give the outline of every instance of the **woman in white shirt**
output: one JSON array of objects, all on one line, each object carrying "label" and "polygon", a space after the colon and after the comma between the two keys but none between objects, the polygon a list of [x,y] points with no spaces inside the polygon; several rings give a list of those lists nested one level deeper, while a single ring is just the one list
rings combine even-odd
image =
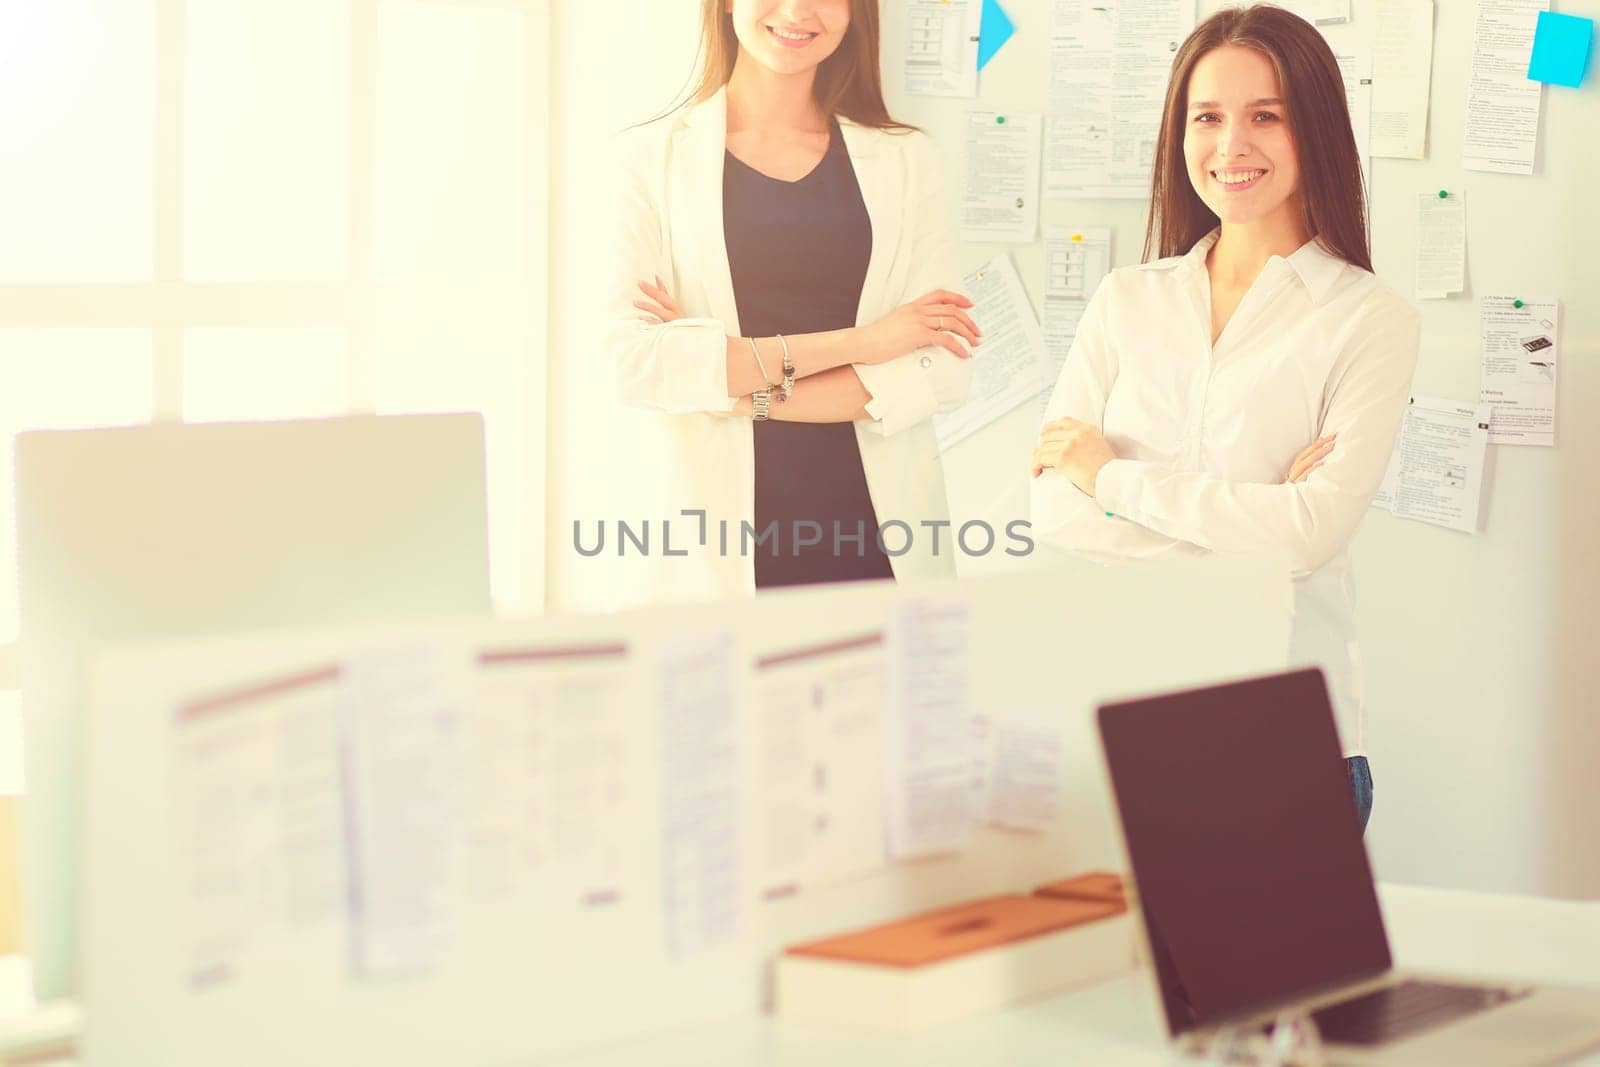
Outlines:
[{"label": "woman in white shirt", "polygon": [[951,541],[926,525],[948,522],[941,464],[929,417],[962,404],[970,383],[970,347],[980,342],[952,264],[950,233],[939,194],[936,151],[926,136],[889,118],[879,81],[877,4],[872,0],[705,0],[702,10],[704,68],[689,105],[625,135],[609,339],[624,402],[661,412],[668,475],[654,514],[674,520],[671,549],[652,562],[657,596],[706,596],[808,582],[952,575]]},{"label": "woman in white shirt", "polygon": [[1156,155],[1144,263],[1109,274],[1087,307],[1033,451],[1032,525],[1041,542],[1104,561],[1170,557],[1209,552],[1285,552],[1296,580],[1291,660],[1321,665],[1328,680],[1362,826],[1371,811],[1371,775],[1366,757],[1359,657],[1354,628],[1354,591],[1347,549],[1383,477],[1408,397],[1418,350],[1421,319],[1412,305],[1371,274],[1361,173],[1338,65],[1319,32],[1294,14],[1268,6],[1220,11],[1196,28],[1175,56]]}]

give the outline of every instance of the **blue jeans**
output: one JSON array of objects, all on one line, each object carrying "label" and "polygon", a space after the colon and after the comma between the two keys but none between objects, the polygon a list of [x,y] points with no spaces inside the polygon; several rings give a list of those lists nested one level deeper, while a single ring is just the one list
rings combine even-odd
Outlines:
[{"label": "blue jeans", "polygon": [[1373,782],[1369,762],[1366,756],[1346,758],[1347,772],[1363,834],[1369,820],[1373,802]]}]

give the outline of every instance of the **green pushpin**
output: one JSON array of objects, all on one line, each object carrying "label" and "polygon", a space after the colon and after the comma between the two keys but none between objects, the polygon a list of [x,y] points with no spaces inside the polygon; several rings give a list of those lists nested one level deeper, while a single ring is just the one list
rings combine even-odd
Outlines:
[{"label": "green pushpin", "polygon": [[1513,307],[1519,309],[1524,306],[1524,302],[1520,299],[1513,299]]},{"label": "green pushpin", "polygon": [[1106,511],[1104,516],[1110,518],[1115,517],[1113,512],[1109,511]]},{"label": "green pushpin", "polygon": [[1001,115],[996,118],[997,124],[1005,124],[1006,120],[1005,116]]},{"label": "green pushpin", "polygon": [[1439,199],[1447,199],[1449,195],[1448,190],[1441,189],[1438,194]]}]

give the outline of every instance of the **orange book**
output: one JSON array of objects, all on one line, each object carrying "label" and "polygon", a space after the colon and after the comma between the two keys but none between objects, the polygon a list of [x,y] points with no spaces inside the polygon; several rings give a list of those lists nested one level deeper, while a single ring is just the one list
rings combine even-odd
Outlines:
[{"label": "orange book", "polygon": [[832,959],[886,967],[911,968],[924,966],[1113,916],[1124,910],[1122,905],[1100,901],[1059,900],[1041,896],[1004,895],[923,913],[906,919],[786,949],[786,955]]},{"label": "orange book", "polygon": [[1126,892],[1121,874],[1110,872],[1088,872],[1042,885],[1033,891],[1037,896],[1061,899],[1090,900],[1118,903],[1126,907]]},{"label": "orange book", "polygon": [[894,1032],[913,1030],[999,1008],[1021,1000],[1093,982],[1126,971],[1133,963],[1133,934],[1122,902],[1009,895],[981,899],[785,949],[776,967],[776,1013],[785,1020]]}]

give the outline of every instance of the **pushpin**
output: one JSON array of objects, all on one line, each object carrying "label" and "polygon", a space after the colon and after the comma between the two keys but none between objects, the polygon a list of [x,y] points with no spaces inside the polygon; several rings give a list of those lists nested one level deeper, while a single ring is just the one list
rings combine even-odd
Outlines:
[{"label": "pushpin", "polygon": [[1071,240],[1075,242],[1081,242],[1083,238],[1081,233],[1076,233],[1071,236]]},{"label": "pushpin", "polygon": [[1107,511],[1104,516],[1110,518],[1115,517],[1113,512]]},{"label": "pushpin", "polygon": [[1006,120],[1005,116],[1001,115],[996,117],[996,124],[1005,124]]},{"label": "pushpin", "polygon": [[1438,194],[1439,199],[1447,199],[1449,195],[1448,190],[1441,189]]},{"label": "pushpin", "polygon": [[1524,302],[1520,299],[1513,299],[1513,307],[1519,309],[1520,309],[1524,306]]}]

